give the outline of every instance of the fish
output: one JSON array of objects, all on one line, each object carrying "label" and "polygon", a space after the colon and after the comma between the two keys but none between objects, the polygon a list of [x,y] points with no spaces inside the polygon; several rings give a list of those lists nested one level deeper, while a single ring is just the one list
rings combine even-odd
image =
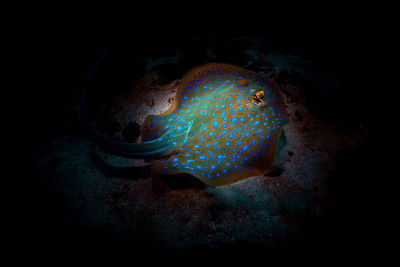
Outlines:
[{"label": "fish", "polygon": [[231,184],[251,177],[260,175],[273,165],[278,141],[284,125],[288,121],[284,97],[277,83],[267,77],[252,71],[233,65],[222,63],[208,63],[193,68],[182,77],[174,101],[168,110],[159,115],[148,115],[141,127],[142,143],[132,143],[113,140],[100,133],[86,115],[83,120],[86,130],[95,142],[110,151],[123,156],[139,158],[149,158],[151,162],[151,176],[156,182],[161,175],[175,175],[185,173],[193,176],[208,186],[214,187]]}]

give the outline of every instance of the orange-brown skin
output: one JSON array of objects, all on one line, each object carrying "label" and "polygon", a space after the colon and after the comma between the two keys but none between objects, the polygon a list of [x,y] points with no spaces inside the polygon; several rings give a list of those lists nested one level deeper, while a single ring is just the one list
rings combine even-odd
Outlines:
[{"label": "orange-brown skin", "polygon": [[[175,135],[178,133],[182,134],[184,130],[177,130],[178,122],[178,114],[185,114],[184,120],[192,122],[190,126],[186,128],[185,143],[176,142],[174,146],[164,152],[164,160],[153,160],[152,172],[154,181],[157,181],[162,174],[170,175],[187,172],[194,176],[206,184],[212,186],[218,186],[233,183],[246,178],[262,174],[272,165],[278,140],[282,127],[286,120],[286,110],[280,90],[277,84],[270,79],[253,72],[231,65],[219,63],[209,63],[192,69],[185,74],[180,83],[174,102],[168,110],[159,116],[149,116],[142,126],[142,140],[147,141],[165,136],[173,128]],[[233,157],[235,153],[243,159],[246,154],[250,150],[249,146],[253,140],[257,140],[252,149],[263,152],[258,154],[256,159],[238,164],[241,160],[231,159],[217,161],[214,156],[207,160],[199,160],[199,155],[205,154],[204,144],[209,144],[209,149],[215,155],[224,153]],[[221,113],[228,113],[232,108],[223,109],[211,106],[220,100],[221,92],[240,95],[242,100],[238,101],[234,98],[226,103],[233,102],[234,115],[225,114],[226,121],[222,120]],[[236,138],[228,139],[228,133],[222,137],[222,130],[233,131],[234,126],[223,128],[222,124],[226,124],[235,118],[247,118],[242,122],[237,121],[236,128],[242,127],[242,131],[250,132],[248,137],[242,136],[242,145]],[[207,81],[209,85],[218,83],[214,90],[204,89],[201,81]],[[234,153],[231,147],[222,145],[228,140],[238,147]],[[255,120],[261,121],[256,126],[252,126],[248,114]],[[215,152],[215,147],[210,145],[217,140],[219,143],[219,150]],[[218,119],[218,126],[214,129],[211,124]],[[190,112],[195,109],[195,113],[189,118],[186,111]],[[220,84],[225,80],[232,79],[232,86],[230,83]],[[200,98],[197,103],[188,101],[196,97]],[[268,136],[268,140],[259,138],[262,134]],[[212,129],[215,133],[211,136],[206,134]],[[261,134],[255,133],[257,129],[262,130]],[[193,162],[187,163],[187,159],[193,159]],[[198,91],[192,90],[196,84]],[[200,130],[206,126],[208,131]],[[237,102],[241,102],[241,106],[237,107]],[[244,78],[233,78],[239,75]],[[187,107],[181,105],[188,102]],[[195,146],[203,147],[196,150]],[[193,154],[197,151],[202,154]],[[206,111],[205,106],[210,106]],[[212,112],[215,117],[210,117]],[[186,96],[186,102],[182,100]],[[265,127],[260,123],[266,123]],[[219,100],[213,102],[214,98]],[[160,123],[161,119],[166,121]],[[211,165],[216,167],[210,169]],[[191,151],[186,151],[187,147]],[[242,154],[237,154],[243,150]]]}]

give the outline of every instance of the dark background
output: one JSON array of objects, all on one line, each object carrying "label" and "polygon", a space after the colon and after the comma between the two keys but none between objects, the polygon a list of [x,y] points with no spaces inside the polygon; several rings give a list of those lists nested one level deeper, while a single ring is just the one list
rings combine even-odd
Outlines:
[{"label": "dark background", "polygon": [[[245,62],[246,58],[232,57],[236,50],[241,48],[241,40],[226,50],[222,47],[215,60],[207,59],[207,45],[217,43],[245,36],[257,36],[268,45],[260,47],[265,51],[279,49],[285,51],[296,51],[314,62],[319,70],[337,74],[346,84],[345,100],[341,93],[308,91],[310,101],[307,108],[314,109],[314,114],[332,124],[344,123],[357,127],[361,122],[364,127],[361,142],[356,149],[338,161],[335,177],[328,186],[337,204],[329,214],[324,214],[316,221],[309,222],[298,238],[287,246],[301,251],[320,250],[339,256],[344,251],[376,249],[385,235],[381,232],[382,222],[386,216],[381,205],[381,198],[384,194],[384,187],[380,181],[385,178],[379,167],[381,161],[376,157],[380,152],[380,141],[378,137],[381,121],[380,113],[376,112],[380,99],[376,92],[378,85],[373,78],[377,77],[377,61],[383,33],[373,17],[361,18],[350,12],[330,14],[321,13],[299,15],[288,20],[291,15],[281,11],[282,16],[272,17],[267,12],[266,17],[234,15],[234,19],[217,21],[199,18],[189,21],[184,18],[150,20],[137,18],[127,25],[114,27],[108,24],[72,25],[68,23],[47,24],[38,32],[33,31],[36,54],[40,63],[37,67],[40,86],[31,91],[30,98],[34,104],[30,111],[33,132],[29,136],[33,152],[40,149],[49,131],[60,122],[73,119],[77,124],[77,104],[80,86],[94,59],[105,48],[108,52],[112,75],[118,78],[112,93],[106,87],[96,92],[95,103],[106,103],[109,98],[131,88],[133,83],[147,71],[143,59],[163,57],[177,52],[183,54],[178,65],[167,70],[159,69],[167,79],[178,79],[189,69],[208,60],[238,64]],[[139,254],[152,252],[143,250],[140,245],[122,240],[118,237],[96,232],[79,225],[71,225],[63,218],[62,200],[52,199],[38,188],[32,179],[30,239],[33,251],[44,251],[51,253],[124,253],[134,248]],[[238,252],[251,255],[266,252],[261,249],[238,246],[232,247],[221,246],[212,251],[204,251],[213,255]],[[198,255],[202,251],[188,251],[189,255]],[[299,81],[295,76],[287,74],[290,79]],[[340,112],[332,108],[340,106]],[[32,166],[33,175],[36,169]]]}]

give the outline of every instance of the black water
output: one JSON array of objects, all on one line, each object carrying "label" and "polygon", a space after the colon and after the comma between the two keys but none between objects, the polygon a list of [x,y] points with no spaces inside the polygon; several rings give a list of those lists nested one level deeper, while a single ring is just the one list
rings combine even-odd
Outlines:
[{"label": "black water", "polygon": [[[330,193],[336,201],[334,207],[326,214],[306,225],[302,235],[287,246],[296,248],[315,249],[323,247],[333,251],[337,248],[352,249],[356,247],[364,248],[376,245],[376,233],[374,229],[380,209],[377,198],[381,196],[382,186],[376,186],[375,178],[382,176],[379,170],[364,167],[377,165],[374,156],[379,149],[379,143],[375,137],[379,127],[379,117],[374,111],[375,98],[372,92],[374,85],[363,78],[372,74],[374,70],[365,66],[374,66],[374,46],[368,45],[370,28],[366,26],[357,28],[349,21],[339,24],[334,22],[302,24],[292,24],[288,27],[273,27],[259,19],[254,21],[235,23],[229,26],[210,23],[198,23],[194,28],[181,23],[157,22],[132,26],[129,31],[115,31],[107,29],[94,32],[69,30],[66,26],[49,38],[43,37],[40,44],[44,63],[39,66],[43,85],[35,90],[32,100],[34,104],[32,115],[37,119],[32,122],[33,131],[29,137],[34,152],[43,147],[49,131],[62,122],[71,120],[77,125],[76,108],[80,84],[92,61],[103,48],[108,51],[104,62],[88,89],[91,99],[88,105],[89,112],[93,112],[101,106],[110,103],[110,99],[130,89],[135,81],[148,71],[149,59],[167,58],[166,63],[152,67],[166,82],[179,78],[190,68],[206,62],[223,62],[244,66],[248,65],[251,58],[245,51],[250,48],[264,54],[274,51],[299,57],[304,64],[300,64],[300,72],[281,72],[277,79],[299,85],[307,107],[313,115],[328,123],[345,125],[356,132],[361,123],[363,128],[357,148],[337,160],[337,167],[329,183]],[[62,197],[50,196],[37,187],[37,181],[32,180],[34,207],[33,237],[42,241],[43,247],[51,251],[65,250],[69,243],[79,244],[72,250],[128,251],[127,247],[134,247],[140,251],[145,250],[139,241],[130,243],[118,236],[101,234],[82,225],[72,225],[64,218]],[[128,178],[132,172],[140,171],[145,177],[148,170],[114,169],[110,167],[104,171]],[[239,244],[235,247],[216,246],[215,250],[222,253],[234,251],[253,251],[245,244]],[[272,69],[256,62],[247,67],[256,71]],[[177,57],[176,61],[167,59]]]}]

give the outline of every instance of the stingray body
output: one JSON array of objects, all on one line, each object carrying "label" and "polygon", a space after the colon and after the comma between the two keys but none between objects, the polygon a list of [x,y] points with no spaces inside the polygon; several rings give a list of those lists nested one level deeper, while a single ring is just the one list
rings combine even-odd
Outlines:
[{"label": "stingray body", "polygon": [[152,171],[153,179],[163,174],[168,175],[183,173],[189,173],[209,186],[218,186],[228,184],[257,175],[261,174],[272,165],[279,136],[286,119],[286,110],[280,90],[276,83],[271,80],[256,73],[232,65],[216,63],[209,63],[195,68],[186,73],[181,81],[173,104],[166,112],[160,115],[154,115],[148,116],[142,126],[141,134],[143,143],[128,143],[113,141],[101,135],[90,127],[92,136],[100,143],[106,144],[111,150],[122,151],[127,155],[152,158]]}]

